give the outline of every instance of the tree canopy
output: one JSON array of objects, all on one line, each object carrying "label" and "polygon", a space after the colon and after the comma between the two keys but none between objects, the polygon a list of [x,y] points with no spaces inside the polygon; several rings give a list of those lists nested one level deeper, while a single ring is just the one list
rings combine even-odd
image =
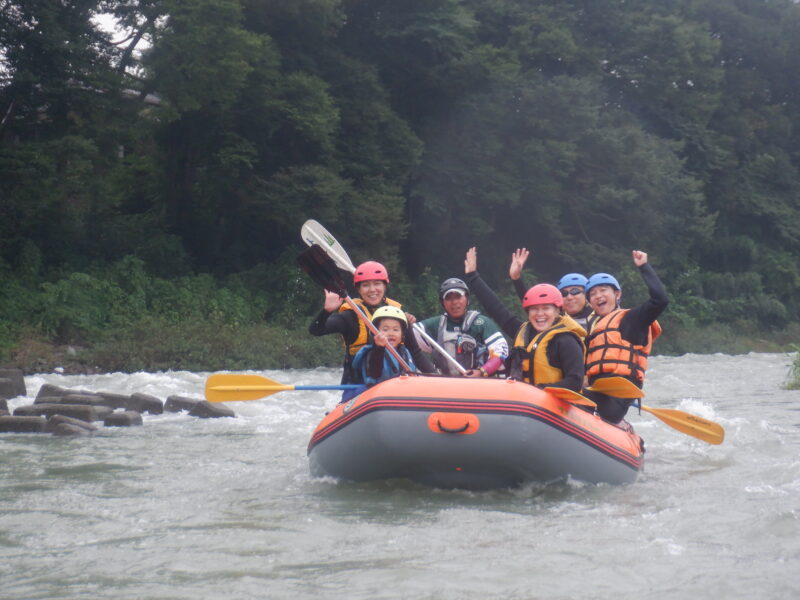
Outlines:
[{"label": "tree canopy", "polygon": [[[465,249],[476,244],[484,277],[500,286],[514,247],[532,248],[531,272],[540,280],[554,281],[565,272],[611,271],[631,282],[630,250],[646,249],[672,295],[671,315],[683,324],[745,323],[772,330],[800,320],[800,47],[800,6],[791,0],[646,0],[635,3],[611,0],[0,0],[0,271],[8,283],[0,318],[41,324],[34,307],[11,302],[12,284],[33,294],[80,274],[131,263],[163,281],[209,274],[224,286],[235,280],[270,297],[271,315],[287,314],[272,283],[288,279],[302,221],[314,217],[339,236],[355,260],[380,259],[408,285],[460,273]],[[98,15],[111,15],[120,28],[111,34],[98,26]],[[285,304],[299,302],[288,285],[282,287]]]}]

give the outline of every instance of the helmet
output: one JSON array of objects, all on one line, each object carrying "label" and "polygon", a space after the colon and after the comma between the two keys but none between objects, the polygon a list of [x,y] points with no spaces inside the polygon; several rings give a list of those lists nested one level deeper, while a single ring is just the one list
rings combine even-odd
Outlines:
[{"label": "helmet", "polygon": [[526,292],[522,300],[522,307],[526,309],[532,306],[547,304],[552,304],[560,308],[563,306],[563,298],[556,286],[544,283],[535,285]]},{"label": "helmet", "polygon": [[392,318],[401,321],[404,330],[408,326],[408,322],[405,313],[399,308],[395,306],[381,306],[372,315],[372,321],[376,326],[382,318]]},{"label": "helmet", "polygon": [[556,287],[560,290],[566,287],[570,287],[574,286],[585,287],[587,283],[587,278],[583,275],[579,273],[570,273],[563,276],[558,282]]},{"label": "helmet", "polygon": [[585,289],[587,296],[592,288],[601,285],[609,285],[615,288],[616,290],[621,291],[621,286],[615,277],[607,273],[596,273],[589,278],[586,284]]},{"label": "helmet", "polygon": [[458,278],[449,278],[442,282],[439,289],[439,298],[441,302],[449,291],[460,291],[464,296],[469,296],[469,289],[466,283],[462,280]]},{"label": "helmet", "polygon": [[361,264],[355,269],[354,276],[354,285],[364,281],[375,280],[380,280],[385,281],[388,285],[389,281],[388,272],[384,265],[375,261],[368,261]]}]

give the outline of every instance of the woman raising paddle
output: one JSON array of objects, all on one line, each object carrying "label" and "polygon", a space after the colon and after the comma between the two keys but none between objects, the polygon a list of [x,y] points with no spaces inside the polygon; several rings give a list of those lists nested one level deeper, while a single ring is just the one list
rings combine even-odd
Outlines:
[{"label": "woman raising paddle", "polygon": [[[343,365],[342,384],[352,383],[353,377],[351,370],[353,358],[369,341],[368,328],[349,306],[345,304],[339,294],[326,290],[323,308],[309,327],[309,333],[315,336],[321,336],[331,334],[341,334],[345,349],[345,355]],[[352,299],[370,320],[373,313],[382,306],[391,306],[400,309],[401,303],[386,297],[386,291],[389,280],[388,272],[384,265],[375,261],[368,261],[356,267],[353,276],[353,281],[359,297]],[[415,356],[420,352],[414,336],[409,336],[408,348]],[[410,314],[405,316],[413,323],[414,319]]]}]

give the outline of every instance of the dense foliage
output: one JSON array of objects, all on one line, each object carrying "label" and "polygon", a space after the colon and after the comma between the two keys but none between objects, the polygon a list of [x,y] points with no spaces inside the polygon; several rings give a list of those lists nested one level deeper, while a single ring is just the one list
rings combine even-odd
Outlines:
[{"label": "dense foliage", "polygon": [[[256,352],[265,352],[268,365],[300,365],[307,319],[319,307],[320,295],[294,265],[302,221],[314,217],[336,234],[355,260],[382,259],[393,272],[394,295],[422,316],[436,309],[434,289],[438,277],[461,272],[464,250],[477,244],[484,277],[502,290],[510,252],[519,245],[534,249],[529,279],[554,280],[567,271],[620,273],[629,303],[641,299],[642,288],[630,264],[631,248],[646,250],[673,297],[661,351],[728,350],[736,334],[756,340],[800,329],[800,56],[800,6],[791,0],[571,0],[0,0],[0,353],[35,338],[91,347],[129,358],[99,361],[108,368],[243,367]],[[149,360],[129,350],[143,337],[152,345],[195,331],[190,344]],[[254,353],[232,361],[233,346],[215,342],[245,340]],[[121,28],[111,35],[96,24],[98,15],[112,15]],[[296,343],[259,346],[257,338],[282,335]],[[309,345],[333,361],[337,347]],[[197,352],[203,357],[181,363],[176,358]]]}]

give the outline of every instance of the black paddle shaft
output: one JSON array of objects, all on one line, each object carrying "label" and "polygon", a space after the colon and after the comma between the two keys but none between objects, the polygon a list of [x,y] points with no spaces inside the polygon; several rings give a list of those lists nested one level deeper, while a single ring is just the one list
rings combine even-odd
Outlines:
[{"label": "black paddle shaft", "polygon": [[318,244],[313,244],[297,257],[297,261],[300,267],[318,284],[324,288],[344,298],[348,296],[345,284],[334,262]]}]

